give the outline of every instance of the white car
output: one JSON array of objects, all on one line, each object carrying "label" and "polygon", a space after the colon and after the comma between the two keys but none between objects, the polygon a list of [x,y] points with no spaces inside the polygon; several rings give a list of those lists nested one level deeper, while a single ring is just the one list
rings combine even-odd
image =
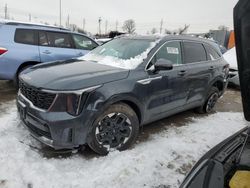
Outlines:
[{"label": "white car", "polygon": [[223,55],[225,59],[229,64],[230,66],[229,79],[229,83],[236,86],[240,86],[238,70],[237,59],[236,55],[236,51],[235,47],[229,50]]}]

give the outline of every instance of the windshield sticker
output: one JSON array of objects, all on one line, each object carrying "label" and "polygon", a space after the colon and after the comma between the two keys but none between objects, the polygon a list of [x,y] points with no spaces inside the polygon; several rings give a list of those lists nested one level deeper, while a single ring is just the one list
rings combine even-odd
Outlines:
[{"label": "windshield sticker", "polygon": [[178,48],[172,47],[167,47],[167,50],[168,54],[179,54],[179,52]]}]

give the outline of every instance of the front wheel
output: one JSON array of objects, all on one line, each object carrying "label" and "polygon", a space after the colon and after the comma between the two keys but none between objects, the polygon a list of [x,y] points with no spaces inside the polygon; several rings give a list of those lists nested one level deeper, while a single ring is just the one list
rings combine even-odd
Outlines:
[{"label": "front wheel", "polygon": [[138,118],[136,114],[132,108],[126,104],[122,103],[111,105],[108,109],[107,109],[96,119],[88,136],[88,144],[92,150],[101,155],[105,155],[109,153],[110,150],[117,150],[121,151],[127,149],[135,142],[139,132],[139,123]]},{"label": "front wheel", "polygon": [[208,113],[212,112],[219,98],[219,91],[217,87],[212,87],[204,104],[200,107],[196,109],[196,112],[203,114],[204,113]]}]

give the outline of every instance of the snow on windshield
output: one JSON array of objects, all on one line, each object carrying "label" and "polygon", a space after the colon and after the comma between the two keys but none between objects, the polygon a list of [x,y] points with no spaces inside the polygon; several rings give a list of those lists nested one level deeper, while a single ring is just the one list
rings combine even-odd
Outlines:
[{"label": "snow on windshield", "polygon": [[237,64],[236,51],[235,47],[229,50],[223,55],[225,60],[228,62],[231,68],[236,68],[236,70],[238,66]]},{"label": "snow on windshield", "polygon": [[95,54],[91,53],[91,52],[84,56],[79,58],[80,60],[89,61],[94,61],[100,64],[102,64],[120,68],[127,69],[135,69],[138,65],[142,63],[144,59],[146,59],[149,52],[158,44],[160,40],[156,40],[158,41],[151,42],[148,48],[142,53],[141,54],[129,59],[121,59],[116,57],[108,56],[102,56]]}]

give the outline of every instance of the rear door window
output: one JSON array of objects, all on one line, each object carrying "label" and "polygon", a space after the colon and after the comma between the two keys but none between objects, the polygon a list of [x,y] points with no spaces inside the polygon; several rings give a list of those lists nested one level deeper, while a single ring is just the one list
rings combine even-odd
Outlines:
[{"label": "rear door window", "polygon": [[66,33],[54,32],[47,31],[47,32],[40,31],[42,32],[39,32],[39,45],[44,46],[54,47],[61,48],[73,48],[73,45],[71,39],[70,34]]},{"label": "rear door window", "polygon": [[181,44],[179,41],[171,41],[173,42],[168,42],[162,46],[158,52],[156,54],[154,58],[154,62],[158,61],[159,59],[163,59],[171,61],[174,64],[182,64]]},{"label": "rear door window", "polygon": [[90,39],[84,36],[76,34],[71,35],[73,36],[73,38],[75,45],[76,48],[79,49],[87,50],[91,50],[97,47],[98,45]]},{"label": "rear door window", "polygon": [[36,34],[34,30],[26,29],[16,29],[14,40],[17,43],[28,44],[32,45],[36,45],[37,44],[36,40],[37,42],[36,38]]},{"label": "rear door window", "polygon": [[203,45],[204,44],[192,42],[183,42],[184,56],[184,61],[186,64],[191,63],[206,61],[207,61],[207,57],[205,49]]}]

